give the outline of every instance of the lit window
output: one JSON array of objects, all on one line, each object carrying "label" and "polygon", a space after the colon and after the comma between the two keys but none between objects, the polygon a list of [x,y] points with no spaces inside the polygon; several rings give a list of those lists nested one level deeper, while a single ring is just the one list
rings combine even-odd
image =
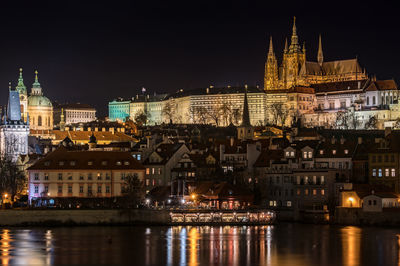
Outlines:
[{"label": "lit window", "polygon": [[121,161],[117,161],[116,164],[117,165],[121,165],[122,164]]},{"label": "lit window", "polygon": [[307,158],[307,152],[303,152],[303,158]]},{"label": "lit window", "polygon": [[124,165],[129,165],[131,163],[128,161],[124,161]]},{"label": "lit window", "polygon": [[381,177],[382,177],[382,169],[378,169],[378,176]]},{"label": "lit window", "polygon": [[348,154],[348,150],[346,148],[344,151],[345,154]]},{"label": "lit window", "polygon": [[312,157],[312,152],[310,150],[308,153],[308,158],[311,159]]},{"label": "lit window", "polygon": [[286,157],[289,157],[290,156],[290,152],[288,151],[285,152]]},{"label": "lit window", "polygon": [[394,177],[395,177],[396,174],[394,173],[396,172],[394,168],[392,168],[391,171],[391,176]]},{"label": "lit window", "polygon": [[64,165],[64,161],[59,161],[59,165],[62,166]]},{"label": "lit window", "polygon": [[152,173],[154,176],[155,172],[155,168],[152,168]]},{"label": "lit window", "polygon": [[294,151],[291,151],[290,153],[290,157],[291,155],[293,158],[294,154]]},{"label": "lit window", "polygon": [[389,170],[387,167],[385,170],[385,176],[388,177],[389,177]]},{"label": "lit window", "polygon": [[88,161],[88,165],[93,165],[93,161]]},{"label": "lit window", "polygon": [[313,189],[313,195],[316,195],[317,194],[317,190],[315,189]]},{"label": "lit window", "polygon": [[292,206],[292,202],[291,201],[287,201],[287,207],[291,207]]},{"label": "lit window", "polygon": [[324,151],[322,150],[320,150],[320,154],[323,155],[324,153]]},{"label": "lit window", "polygon": [[372,172],[372,176],[376,176],[376,169],[373,169]]},{"label": "lit window", "polygon": [[103,165],[107,165],[107,161],[102,161],[101,164]]},{"label": "lit window", "polygon": [[325,190],[323,189],[321,189],[320,193],[321,191],[321,195],[325,195]]},{"label": "lit window", "polygon": [[146,179],[146,183],[145,181],[147,187],[148,186],[150,185],[150,179]]},{"label": "lit window", "polygon": [[149,175],[150,173],[150,168],[146,168],[146,174]]},{"label": "lit window", "polygon": [[335,155],[336,154],[336,150],[332,150],[332,154]]},{"label": "lit window", "polygon": [[308,195],[309,193],[308,189],[305,189],[305,195]]}]

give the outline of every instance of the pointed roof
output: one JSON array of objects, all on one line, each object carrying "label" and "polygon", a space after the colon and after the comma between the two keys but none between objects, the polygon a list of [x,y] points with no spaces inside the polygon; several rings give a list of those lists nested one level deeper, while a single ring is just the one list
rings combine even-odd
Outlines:
[{"label": "pointed roof", "polygon": [[320,66],[321,64],[322,66],[323,61],[323,57],[322,44],[321,35],[319,35],[319,44],[318,51],[317,60]]},{"label": "pointed roof", "polygon": [[273,56],[274,55],[273,46],[272,37],[271,35],[270,40],[269,49],[268,56]]},{"label": "pointed roof", "polygon": [[16,90],[21,94],[25,94],[27,93],[26,88],[25,84],[24,86],[22,71],[24,69],[20,68],[19,71],[20,73],[19,74],[18,83],[16,87]]},{"label": "pointed roof", "polygon": [[245,87],[244,101],[243,110],[242,122],[241,126],[248,127],[252,126],[251,125],[250,123],[249,110],[247,96],[247,84]]},{"label": "pointed roof", "polygon": [[11,88],[11,81],[9,84],[9,96],[7,108],[7,119],[13,121],[20,121],[21,119],[21,112],[19,95],[18,91]]},{"label": "pointed roof", "polygon": [[300,50],[300,46],[298,42],[298,39],[296,26],[295,21],[296,23],[296,17],[294,17],[293,20],[293,26],[292,30],[291,43],[289,47],[289,51],[292,52],[299,52]]},{"label": "pointed roof", "polygon": [[35,74],[35,80],[32,86],[34,88],[41,88],[41,86],[38,80],[38,72],[36,69]]}]

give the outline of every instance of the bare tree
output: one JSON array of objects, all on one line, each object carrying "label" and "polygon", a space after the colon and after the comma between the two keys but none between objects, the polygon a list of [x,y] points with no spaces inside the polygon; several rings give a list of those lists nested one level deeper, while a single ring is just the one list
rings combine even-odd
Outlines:
[{"label": "bare tree", "polygon": [[[365,124],[365,129],[376,129],[377,127],[378,121],[375,115],[373,116],[371,116],[367,122]],[[400,120],[399,117],[396,121],[395,126],[396,128],[396,124],[397,122],[400,127]]]},{"label": "bare tree", "polygon": [[240,121],[242,117],[242,113],[240,109],[238,108],[234,108],[232,111],[232,120],[231,122],[236,125],[239,125],[239,121]]},{"label": "bare tree", "polygon": [[14,202],[15,197],[20,195],[23,191],[25,184],[26,180],[24,172],[20,170],[16,163],[5,157],[0,160],[0,191],[2,194],[6,193],[10,195],[11,199],[11,202]]},{"label": "bare tree", "polygon": [[143,183],[139,178],[137,174],[131,174],[124,177],[124,181],[122,193],[126,195],[128,199],[130,207],[135,206],[133,207],[138,206],[138,205],[144,197],[144,194]]},{"label": "bare tree", "polygon": [[145,111],[142,110],[142,111],[136,114],[134,119],[136,124],[140,126],[147,125],[148,120],[149,122],[150,116],[151,116],[149,112]]},{"label": "bare tree", "polygon": [[171,122],[173,120],[174,116],[175,113],[173,104],[169,101],[167,101],[163,107],[162,112],[163,116],[165,116],[168,121]]},{"label": "bare tree", "polygon": [[268,110],[272,117],[272,121],[271,122],[275,125],[279,125],[284,126],[288,117],[290,113],[290,111],[284,103],[276,102],[274,103],[273,103],[268,106]]},{"label": "bare tree", "polygon": [[207,122],[207,117],[208,113],[206,108],[202,106],[191,106],[189,109],[189,115],[191,119],[194,124],[206,124]]},{"label": "bare tree", "polygon": [[212,106],[210,110],[209,108],[208,114],[208,118],[214,123],[215,123],[216,126],[219,126],[219,121],[220,115],[219,108],[215,106]]},{"label": "bare tree", "polygon": [[347,130],[348,129],[357,129],[361,122],[353,109],[349,109],[346,111],[337,113],[336,118],[335,124],[336,128],[339,128]]},{"label": "bare tree", "polygon": [[219,108],[219,112],[220,116],[223,120],[225,126],[229,125],[230,121],[231,123],[232,111],[231,104],[227,102],[223,102],[220,106]]}]

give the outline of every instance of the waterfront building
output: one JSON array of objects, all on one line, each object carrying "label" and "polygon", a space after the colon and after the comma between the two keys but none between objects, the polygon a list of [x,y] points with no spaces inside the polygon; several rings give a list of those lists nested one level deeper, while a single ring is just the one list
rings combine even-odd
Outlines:
[{"label": "waterfront building", "polygon": [[66,104],[56,105],[54,109],[54,125],[60,127],[60,123],[62,120],[62,115],[63,117],[64,125],[69,125],[77,123],[87,123],[96,120],[96,109],[87,104],[75,103],[73,104]]},{"label": "waterfront building", "polygon": [[32,201],[43,199],[68,198],[102,198],[119,197],[123,195],[125,183],[125,176],[136,176],[142,183],[144,179],[145,168],[132,157],[130,152],[116,151],[93,151],[81,150],[77,148],[69,141],[64,141],[56,151],[51,152],[28,168],[29,180],[29,199]]},{"label": "waterfront building", "polygon": [[7,107],[7,111],[1,115],[3,115],[0,122],[0,156],[3,158],[9,159],[15,162],[20,155],[25,155],[28,153],[28,149],[29,121],[29,117],[27,118],[27,122],[25,122],[21,114],[21,109],[20,96],[18,90],[12,90],[10,84],[9,90],[9,94]]},{"label": "waterfront building", "polygon": [[171,171],[181,159],[184,153],[189,153],[189,149],[187,147],[184,143],[160,143],[149,155],[143,163],[146,169],[144,184],[146,191],[150,191],[153,187],[159,186],[170,185],[172,180]]}]

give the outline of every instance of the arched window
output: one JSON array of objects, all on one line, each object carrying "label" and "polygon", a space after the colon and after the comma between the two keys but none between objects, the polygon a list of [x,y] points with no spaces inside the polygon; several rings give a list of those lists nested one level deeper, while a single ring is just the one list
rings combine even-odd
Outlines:
[{"label": "arched window", "polygon": [[42,117],[40,116],[38,116],[38,126],[42,126]]}]

